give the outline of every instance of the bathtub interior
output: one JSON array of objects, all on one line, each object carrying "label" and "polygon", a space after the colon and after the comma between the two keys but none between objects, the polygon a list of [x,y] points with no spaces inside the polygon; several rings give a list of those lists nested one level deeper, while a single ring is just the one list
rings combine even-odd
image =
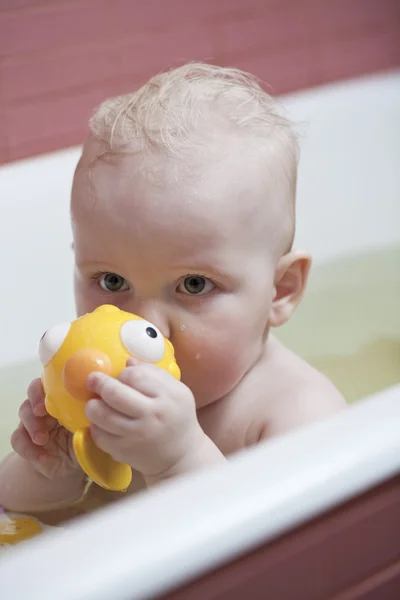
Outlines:
[{"label": "bathtub interior", "polygon": [[[398,307],[400,296],[400,235],[399,174],[396,165],[400,150],[394,122],[400,123],[400,72],[304,93],[286,99],[286,104],[296,120],[310,122],[309,138],[305,141],[299,183],[299,218],[296,245],[309,247],[316,260],[306,297],[291,322],[276,333],[285,343],[325,373],[336,383],[351,403],[400,381],[400,323]],[[18,420],[17,413],[28,383],[41,372],[36,353],[37,343],[46,327],[74,314],[71,286],[72,262],[67,207],[71,175],[80,150],[74,150],[3,168],[7,181],[5,190],[6,206],[12,222],[0,240],[0,251],[10,253],[11,265],[17,275],[13,279],[0,282],[2,301],[0,326],[5,333],[0,349],[0,384],[2,416],[0,420],[0,457],[10,449],[9,437]],[[43,223],[49,216],[54,227],[49,232]],[[29,293],[29,315],[21,288]],[[376,169],[373,173],[365,167],[371,159]],[[23,327],[18,326],[22,314],[24,318]],[[371,143],[374,135],[381,144]],[[54,198],[60,198],[59,206],[54,203]],[[55,252],[48,253],[48,244]]]}]

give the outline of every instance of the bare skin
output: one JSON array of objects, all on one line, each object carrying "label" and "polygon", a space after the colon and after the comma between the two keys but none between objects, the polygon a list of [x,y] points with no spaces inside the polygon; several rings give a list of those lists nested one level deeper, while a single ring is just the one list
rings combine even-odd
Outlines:
[{"label": "bare skin", "polygon": [[[284,232],[290,229],[283,210],[271,206],[270,191],[258,180],[255,165],[243,165],[238,151],[219,152],[220,160],[203,161],[197,179],[168,181],[168,164],[148,161],[144,174],[142,159],[129,155],[110,162],[96,159],[101,150],[97,141],[89,138],[75,176],[72,197],[72,219],[76,264],[75,287],[77,311],[80,316],[106,302],[137,314],[155,324],[173,343],[182,374],[182,382],[171,381],[134,360],[115,382],[96,374],[88,382],[89,388],[103,399],[91,401],[86,412],[94,424],[92,433],[98,445],[118,459],[130,463],[135,472],[129,494],[167,479],[226,460],[227,456],[243,448],[333,414],[346,406],[343,398],[330,382],[274,339],[269,330],[286,322],[302,299],[311,261],[305,252],[285,252]],[[14,451],[0,465],[0,505],[13,510],[47,513],[42,518],[52,523],[99,506],[118,496],[94,488],[79,504],[86,482],[73,456],[64,432],[45,412],[40,382],[33,382],[20,416],[22,422],[12,439]],[[155,428],[150,399],[156,397],[164,407],[161,426]]]}]

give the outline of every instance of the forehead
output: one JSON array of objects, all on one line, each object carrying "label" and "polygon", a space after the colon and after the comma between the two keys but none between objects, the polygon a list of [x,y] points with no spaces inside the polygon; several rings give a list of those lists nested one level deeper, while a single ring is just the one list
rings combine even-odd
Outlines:
[{"label": "forehead", "polygon": [[108,224],[109,228],[118,228],[129,231],[139,237],[150,232],[164,238],[169,232],[177,239],[181,235],[190,235],[209,244],[211,240],[235,241],[247,236],[251,241],[260,228],[267,203],[266,190],[255,165],[249,158],[244,162],[239,152],[218,153],[214,148],[205,156],[190,159],[183,165],[158,157],[152,157],[135,154],[113,157],[109,161],[107,155],[99,158],[99,148],[93,140],[87,144],[75,175],[72,198],[72,214],[75,227],[82,225],[93,228]]}]

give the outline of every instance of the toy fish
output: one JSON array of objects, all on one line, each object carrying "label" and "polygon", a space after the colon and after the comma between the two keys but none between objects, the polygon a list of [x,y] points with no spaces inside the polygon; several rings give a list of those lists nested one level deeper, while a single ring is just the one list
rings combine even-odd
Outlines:
[{"label": "toy fish", "polygon": [[85,404],[94,395],[86,388],[86,381],[91,372],[100,371],[114,377],[118,377],[125,367],[128,359],[134,357],[141,361],[152,363],[164,369],[177,379],[180,379],[180,370],[175,360],[174,349],[169,340],[165,338],[155,326],[141,318],[110,305],[103,305],[91,313],[85,315],[70,323],[65,323],[54,326],[45,333],[40,342],[39,353],[44,370],[42,377],[46,408],[49,414],[58,420],[60,424],[73,434],[73,448],[79,464],[90,479],[107,490],[124,491],[129,487],[132,477],[131,466],[116,461],[107,453],[98,448],[90,436],[90,423],[85,414]]}]

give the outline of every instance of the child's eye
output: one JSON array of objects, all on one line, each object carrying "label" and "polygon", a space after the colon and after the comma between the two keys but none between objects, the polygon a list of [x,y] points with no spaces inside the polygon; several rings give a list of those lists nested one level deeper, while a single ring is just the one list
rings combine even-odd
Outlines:
[{"label": "child's eye", "polygon": [[183,279],[180,283],[178,287],[178,291],[185,294],[190,295],[203,295],[213,290],[215,286],[212,281],[202,276],[198,275],[189,275]]},{"label": "child's eye", "polygon": [[98,277],[98,281],[101,288],[107,291],[111,292],[115,292],[124,291],[130,288],[125,279],[119,275],[115,273],[103,273]]}]

